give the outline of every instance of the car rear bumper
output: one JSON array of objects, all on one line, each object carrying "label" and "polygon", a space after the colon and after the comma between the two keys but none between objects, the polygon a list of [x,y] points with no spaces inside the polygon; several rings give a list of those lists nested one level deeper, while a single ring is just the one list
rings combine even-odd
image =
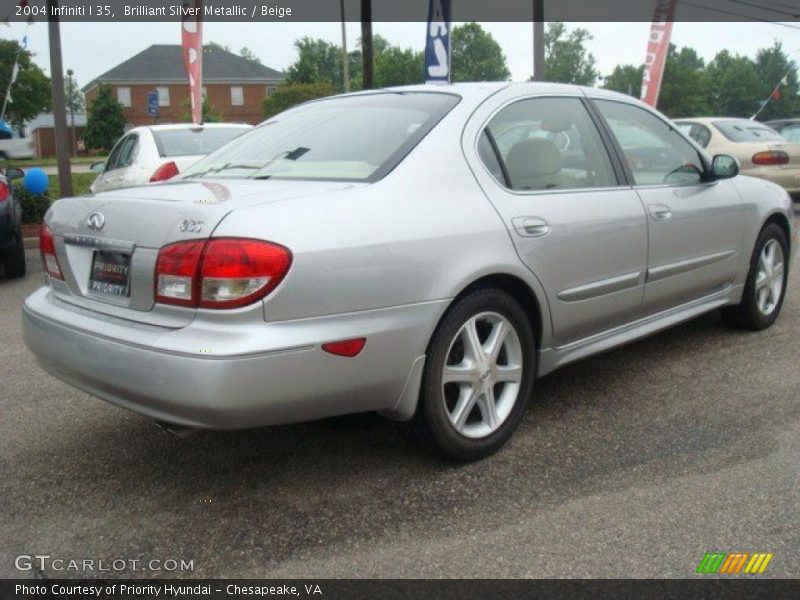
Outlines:
[{"label": "car rear bumper", "polygon": [[[207,339],[207,348],[186,348],[186,352],[176,352],[170,336],[185,335],[195,324],[176,330],[150,326],[136,327],[120,320],[89,314],[53,297],[47,288],[42,288],[26,299],[23,315],[23,333],[25,342],[45,370],[75,387],[120,406],[160,420],[190,427],[233,429],[306,421],[342,414],[370,411],[393,411],[398,404],[415,360],[426,351],[427,340],[442,309],[440,301],[281,323],[232,324],[230,335],[252,335],[264,341],[262,351],[240,355],[214,355],[212,339]],[[355,359],[326,354],[320,347],[323,342],[365,336],[368,344]],[[287,345],[285,341],[294,337],[296,344]]]}]

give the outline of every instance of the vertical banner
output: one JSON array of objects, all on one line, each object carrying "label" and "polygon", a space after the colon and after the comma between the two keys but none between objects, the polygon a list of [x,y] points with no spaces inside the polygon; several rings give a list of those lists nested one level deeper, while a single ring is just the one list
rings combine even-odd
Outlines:
[{"label": "vertical banner", "polygon": [[450,57],[451,11],[451,0],[430,0],[425,53],[425,83],[449,83],[451,70]]},{"label": "vertical banner", "polygon": [[648,40],[641,90],[641,99],[652,107],[656,107],[664,73],[664,69],[669,48],[677,0],[656,0],[653,20]]},{"label": "vertical banner", "polygon": [[[197,124],[202,123],[202,107],[203,103],[202,90],[202,62],[203,52],[202,29],[202,0],[194,0],[194,15],[190,16],[186,15],[182,18],[181,26],[182,40],[182,51],[185,70],[189,81],[192,116],[192,123]],[[183,7],[189,7],[187,2]]]}]

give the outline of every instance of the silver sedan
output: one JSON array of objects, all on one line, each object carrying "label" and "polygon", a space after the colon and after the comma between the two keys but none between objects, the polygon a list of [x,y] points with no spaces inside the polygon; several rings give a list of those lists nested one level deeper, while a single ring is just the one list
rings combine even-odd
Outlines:
[{"label": "silver sedan", "polygon": [[374,410],[404,422],[426,442],[458,461],[478,459],[500,449],[519,424],[528,401],[536,398],[536,379],[563,365],[717,309],[735,326],[758,330],[770,327],[780,312],[798,232],[788,193],[770,182],[738,175],[738,162],[729,156],[709,156],[660,114],[627,96],[569,85],[496,83],[398,88],[313,101],[279,114],[196,164],[175,181],[59,201],[48,211],[40,243],[47,284],[25,300],[23,336],[43,368],[77,388],[175,427],[236,429]]}]

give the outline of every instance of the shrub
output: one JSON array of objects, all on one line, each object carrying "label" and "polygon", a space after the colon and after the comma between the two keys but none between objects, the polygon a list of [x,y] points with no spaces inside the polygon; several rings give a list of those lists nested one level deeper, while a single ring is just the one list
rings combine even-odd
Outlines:
[{"label": "shrub", "polygon": [[51,200],[47,192],[40,195],[31,194],[20,185],[15,187],[14,191],[14,195],[19,199],[22,210],[22,220],[23,224],[40,223],[51,204]]},{"label": "shrub", "polygon": [[296,105],[310,100],[335,94],[337,92],[331,83],[310,83],[308,84],[286,84],[278,86],[274,93],[263,101],[262,110],[265,117],[270,117]]}]

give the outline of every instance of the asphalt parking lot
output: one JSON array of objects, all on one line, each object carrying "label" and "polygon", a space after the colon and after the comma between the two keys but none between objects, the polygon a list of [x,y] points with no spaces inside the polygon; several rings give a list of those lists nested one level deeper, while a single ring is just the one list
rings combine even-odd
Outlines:
[{"label": "asphalt parking lot", "polygon": [[[16,555],[43,554],[62,559],[192,560],[194,569],[177,575],[197,577],[696,577],[695,570],[707,551],[775,553],[764,577],[800,577],[800,270],[795,262],[783,312],[773,329],[758,334],[730,331],[714,313],[621,349],[567,367],[538,382],[533,403],[515,437],[502,452],[476,465],[452,466],[414,447],[392,423],[370,415],[310,424],[236,432],[202,432],[181,441],[166,434],[144,418],[78,392],[40,371],[21,340],[20,313],[23,298],[41,283],[37,256],[29,251],[30,274],[22,281],[0,281],[0,577],[33,577],[35,572],[14,569]],[[57,571],[47,567],[43,576],[102,576],[110,573]],[[123,576],[167,576],[167,571],[125,570]]]}]

